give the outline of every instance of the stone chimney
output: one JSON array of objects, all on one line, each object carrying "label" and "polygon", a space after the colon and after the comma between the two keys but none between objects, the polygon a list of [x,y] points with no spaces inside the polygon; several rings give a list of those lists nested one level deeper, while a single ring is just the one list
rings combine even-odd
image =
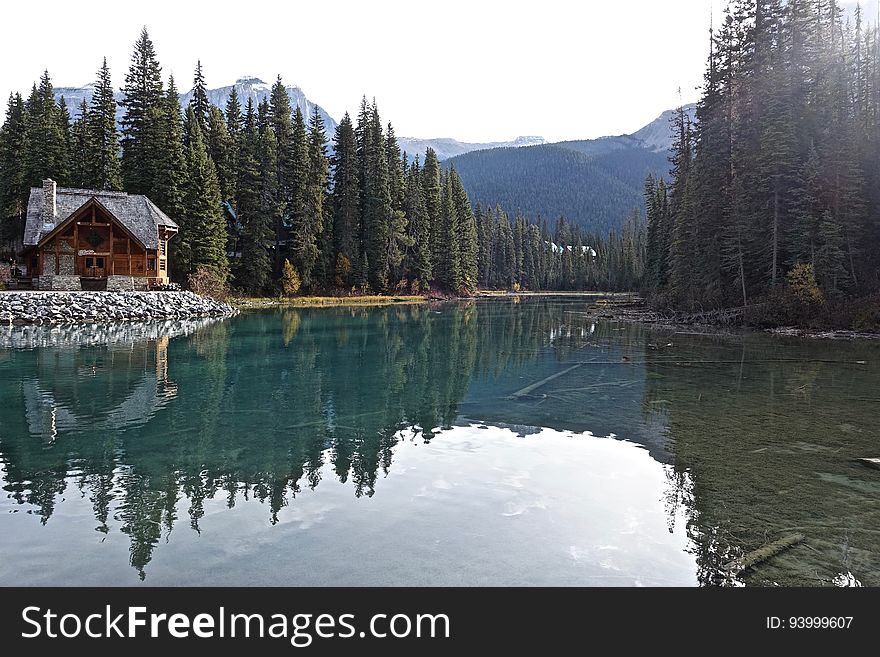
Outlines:
[{"label": "stone chimney", "polygon": [[44,224],[54,224],[56,213],[56,182],[51,179],[44,179],[42,183],[44,197],[43,202],[42,219]]}]

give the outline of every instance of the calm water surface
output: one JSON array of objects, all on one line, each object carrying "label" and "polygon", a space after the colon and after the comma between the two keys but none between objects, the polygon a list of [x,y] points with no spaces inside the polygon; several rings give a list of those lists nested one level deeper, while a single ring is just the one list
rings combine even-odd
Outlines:
[{"label": "calm water surface", "polygon": [[[880,472],[855,463],[855,457],[880,455],[880,343],[805,340],[757,335],[709,335],[596,320],[584,299],[550,298],[365,309],[317,309],[253,312],[229,320],[63,329],[0,327],[0,585],[190,585],[880,585]],[[741,554],[792,533],[804,534],[803,542],[734,580],[722,578],[722,566]]]}]

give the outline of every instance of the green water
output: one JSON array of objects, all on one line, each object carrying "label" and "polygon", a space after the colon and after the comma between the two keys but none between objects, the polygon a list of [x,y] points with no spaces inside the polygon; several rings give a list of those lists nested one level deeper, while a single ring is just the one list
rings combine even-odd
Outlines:
[{"label": "green water", "polygon": [[[551,298],[524,301],[498,300],[372,309],[311,309],[247,313],[226,321],[88,328],[1,327],[0,337],[0,584],[11,585],[834,585],[880,585],[880,474],[853,459],[880,455],[880,343],[783,338],[760,334],[708,335],[597,320],[587,299]],[[731,580],[721,567],[738,556],[796,532],[803,542]]]}]

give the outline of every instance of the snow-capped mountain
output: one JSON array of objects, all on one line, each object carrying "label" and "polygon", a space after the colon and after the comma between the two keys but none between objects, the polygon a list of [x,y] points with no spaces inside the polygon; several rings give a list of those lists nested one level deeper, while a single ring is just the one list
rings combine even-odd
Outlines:
[{"label": "snow-capped mountain", "polygon": [[398,139],[402,151],[407,152],[412,158],[416,155],[423,156],[427,148],[433,148],[440,161],[466,153],[478,150],[485,150],[495,148],[532,146],[546,143],[545,138],[538,136],[520,136],[513,140],[500,142],[474,143],[461,142],[451,138],[443,138],[425,139],[406,137]]},{"label": "snow-capped mountain", "polygon": [[[76,119],[80,112],[80,105],[84,99],[88,105],[90,102],[95,88],[95,84],[88,84],[81,87],[54,87],[55,98],[57,103],[63,96],[72,121]],[[117,123],[119,123],[122,116],[123,111],[121,107],[117,107],[116,115]],[[117,102],[122,99],[122,91],[114,91],[114,97]]]},{"label": "snow-capped mountain", "polygon": [[[332,138],[337,122],[321,107],[308,99],[298,86],[286,86],[292,107],[299,106],[307,120],[316,110],[324,120],[326,134]],[[238,79],[234,84],[239,95],[243,111],[248,98],[252,98],[255,105],[270,95],[272,86],[255,77],[247,76]],[[83,100],[89,103],[94,92],[94,84],[89,84],[79,87],[54,87],[56,102],[63,96],[72,119],[75,119],[79,112],[79,106]],[[233,85],[207,90],[209,101],[224,110]],[[181,108],[185,108],[192,96],[192,90],[180,95]],[[117,108],[117,123],[121,120],[124,110],[121,106]],[[122,101],[122,91],[115,91],[114,98],[118,101]]]},{"label": "snow-capped mountain", "polygon": [[[240,77],[233,85],[208,90],[208,100],[214,105],[224,110],[233,86],[235,85],[243,111],[248,99],[252,99],[255,106],[264,99],[268,99],[271,92],[271,85],[256,77],[250,76]],[[320,106],[309,100],[298,86],[289,86],[285,86],[293,108],[299,107],[307,121],[316,110],[324,121],[326,134],[331,139],[338,123]],[[180,96],[181,106],[186,107],[192,96],[192,89]]]}]

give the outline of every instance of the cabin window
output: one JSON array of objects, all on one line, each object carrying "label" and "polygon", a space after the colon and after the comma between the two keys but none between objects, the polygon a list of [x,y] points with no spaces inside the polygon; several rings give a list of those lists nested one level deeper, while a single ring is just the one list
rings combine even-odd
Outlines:
[{"label": "cabin window", "polygon": [[167,263],[165,258],[161,258],[159,261],[159,265],[160,271],[166,271],[167,265]]},{"label": "cabin window", "polygon": [[94,258],[92,257],[86,257],[85,262],[85,264],[86,268],[90,268],[94,267]]},{"label": "cabin window", "polygon": [[32,257],[30,263],[30,265],[31,269],[36,270],[38,267],[38,258],[36,257]]},{"label": "cabin window", "polygon": [[166,241],[164,240],[160,240],[159,243],[159,251],[162,256],[166,255]]},{"label": "cabin window", "polygon": [[153,258],[149,258],[147,261],[147,270],[151,272],[155,271],[156,269],[156,260]]}]

